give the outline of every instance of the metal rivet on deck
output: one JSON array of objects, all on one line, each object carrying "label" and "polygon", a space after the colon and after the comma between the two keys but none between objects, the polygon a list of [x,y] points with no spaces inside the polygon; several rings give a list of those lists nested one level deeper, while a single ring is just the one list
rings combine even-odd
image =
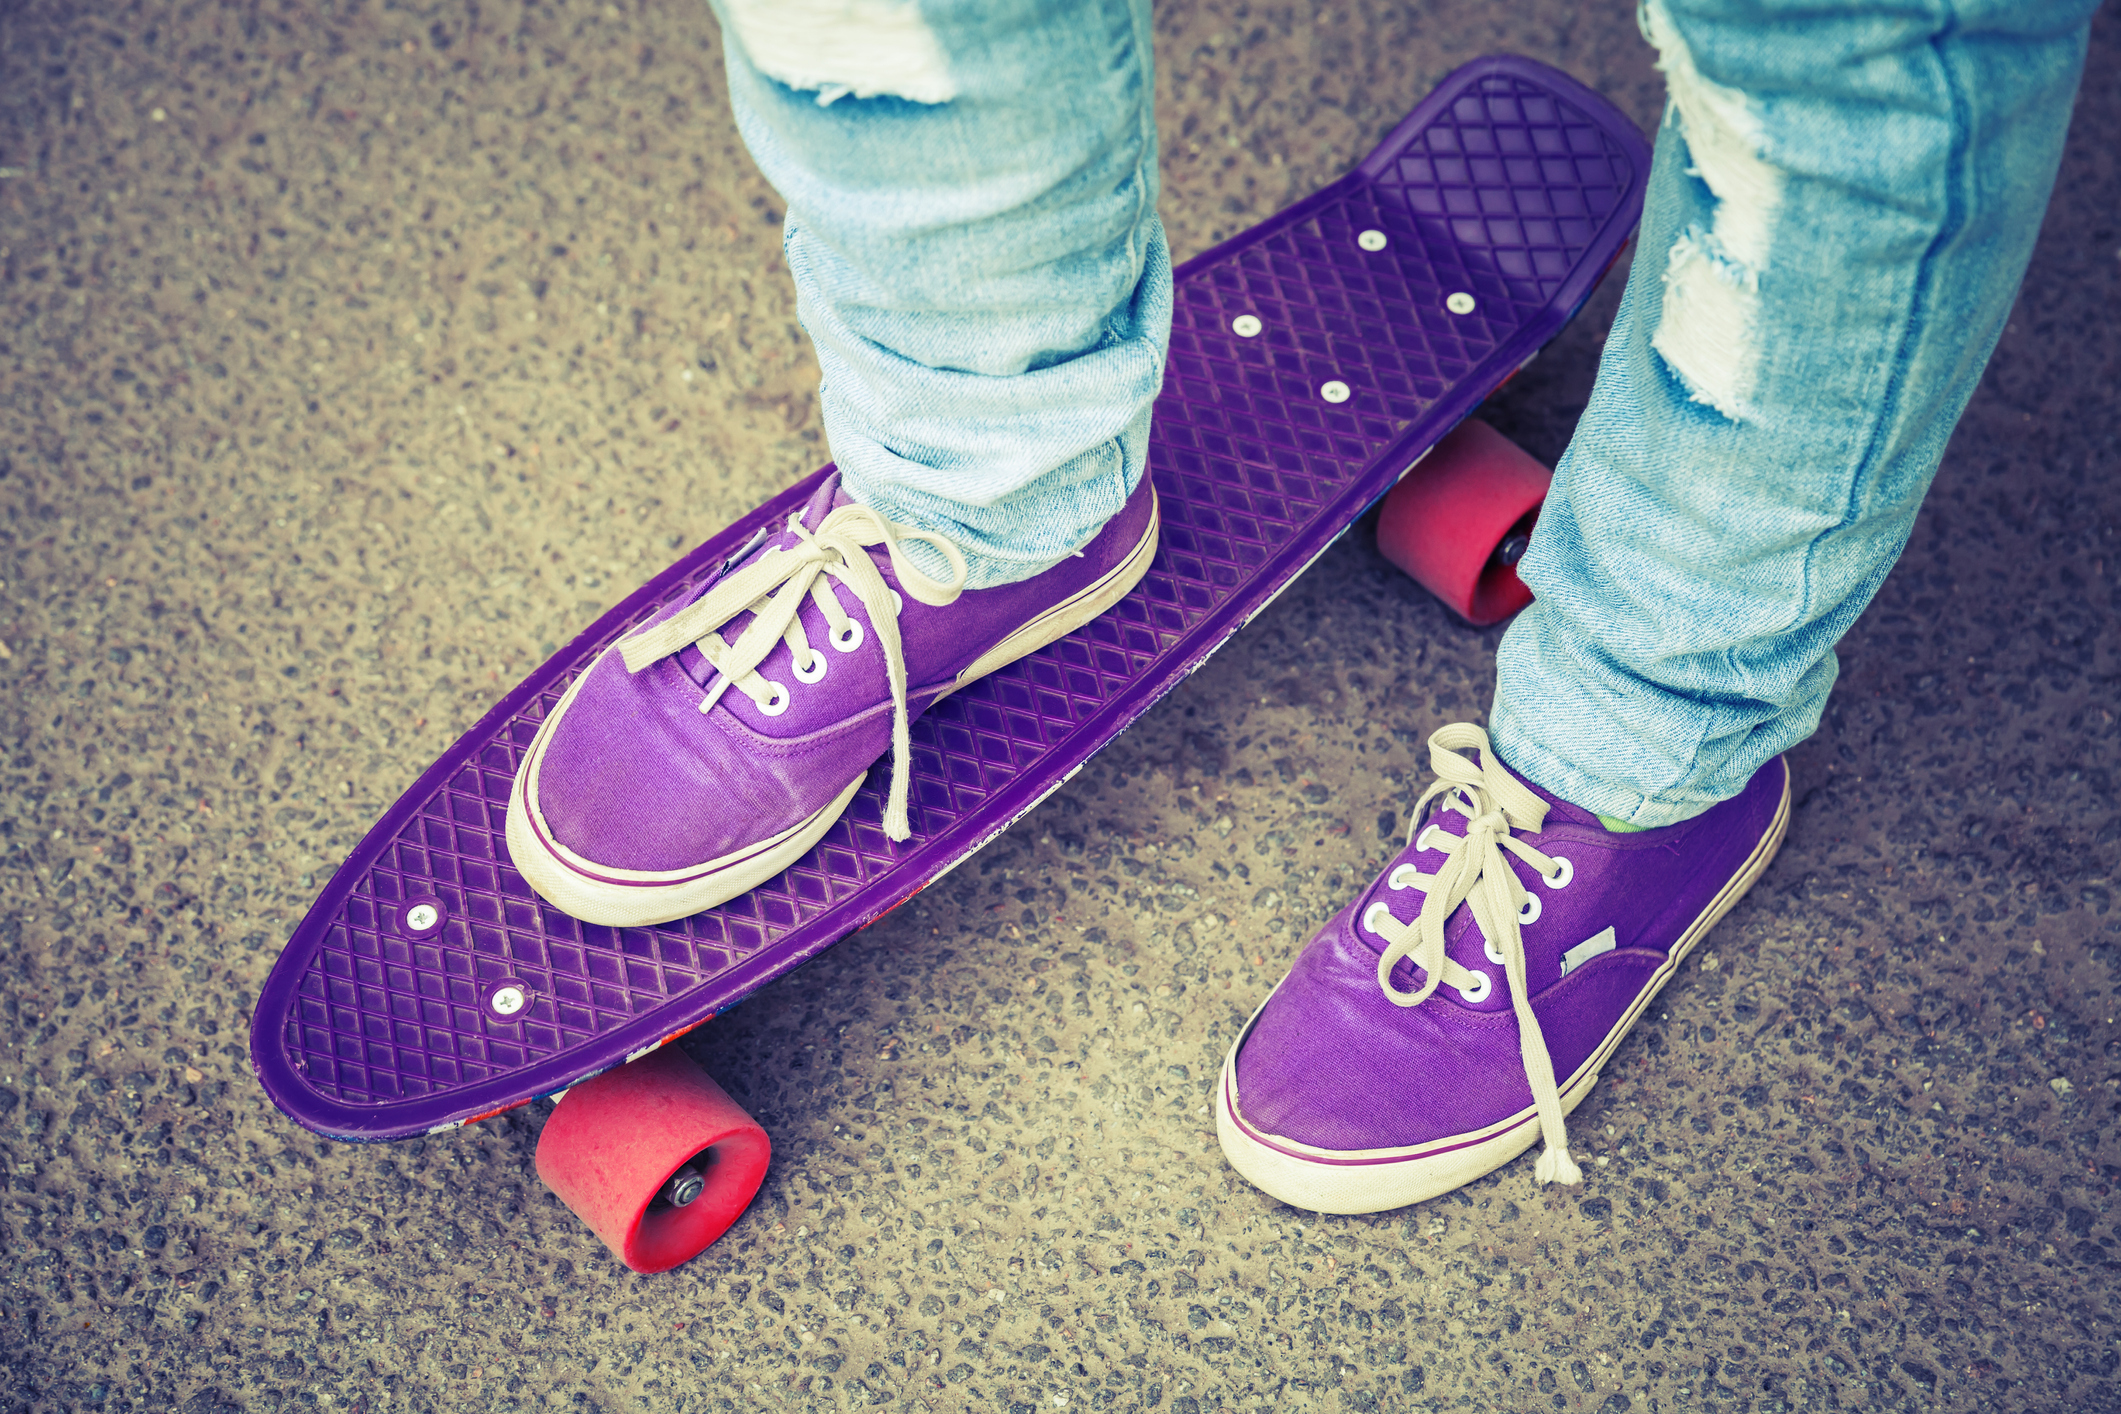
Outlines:
[{"label": "metal rivet on deck", "polygon": [[523,987],[513,984],[498,987],[489,998],[490,1009],[498,1016],[510,1017],[523,1010],[528,1003],[529,997]]},{"label": "metal rivet on deck", "polygon": [[412,932],[423,933],[431,931],[438,925],[440,918],[439,910],[433,904],[421,903],[414,905],[406,911],[404,922],[407,929]]},{"label": "metal rivet on deck", "polygon": [[1320,395],[1325,401],[1336,404],[1346,402],[1351,396],[1351,390],[1348,384],[1339,380],[1329,380],[1320,387]]},{"label": "metal rivet on deck", "polygon": [[1357,236],[1357,243],[1362,250],[1372,252],[1384,250],[1389,240],[1383,231],[1375,229],[1366,229]]},{"label": "metal rivet on deck", "polygon": [[1242,314],[1233,319],[1231,325],[1232,331],[1240,337],[1251,339],[1261,333],[1263,326],[1261,321],[1256,316],[1249,314]]},{"label": "metal rivet on deck", "polygon": [[1461,291],[1451,293],[1445,301],[1446,307],[1452,314],[1463,315],[1472,313],[1476,307],[1476,299],[1469,293]]}]

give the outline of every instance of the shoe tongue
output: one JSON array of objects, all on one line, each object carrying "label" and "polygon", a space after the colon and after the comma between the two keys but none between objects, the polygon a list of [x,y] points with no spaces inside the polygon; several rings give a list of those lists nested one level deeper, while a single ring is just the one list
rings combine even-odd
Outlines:
[{"label": "shoe tongue", "polygon": [[[805,527],[814,531],[839,506],[856,503],[843,487],[841,476],[836,469],[824,478],[795,517]],[[714,678],[714,670],[695,646],[687,645],[676,657],[681,669],[698,684],[704,687]],[[784,523],[777,532],[768,536],[751,554],[727,567],[732,572],[770,548],[792,546],[797,542],[793,531]],[[748,612],[742,612],[721,629],[725,640],[734,641],[751,618]],[[710,591],[714,580],[701,588],[696,598]],[[892,578],[886,570],[887,583]]]},{"label": "shoe tongue", "polygon": [[1519,780],[1549,806],[1545,822],[1547,828],[1560,824],[1582,825],[1603,829],[1596,814],[1564,800],[1525,777],[1519,776]]},{"label": "shoe tongue", "polygon": [[799,514],[801,524],[814,531],[835,508],[853,503],[853,498],[844,491],[840,474],[835,470],[824,479]]},{"label": "shoe tongue", "polygon": [[1585,825],[1602,828],[1596,814],[1569,803],[1508,765],[1498,753],[1495,760],[1518,781],[1549,806],[1544,824],[1549,828],[1556,824]]},{"label": "shoe tongue", "polygon": [[[841,507],[860,504],[845,489],[840,474],[835,470],[823,480],[799,514],[801,526],[815,532],[833,511]],[[895,567],[884,554],[872,547],[870,554],[886,584],[895,589],[899,587],[899,579]],[[793,530],[784,527],[780,536],[768,543],[791,546],[797,541]],[[851,606],[853,602],[850,595],[846,601]]]}]

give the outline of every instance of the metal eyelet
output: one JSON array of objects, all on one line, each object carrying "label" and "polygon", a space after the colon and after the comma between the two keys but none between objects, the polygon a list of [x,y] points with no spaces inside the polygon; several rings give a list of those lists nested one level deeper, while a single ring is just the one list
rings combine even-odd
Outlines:
[{"label": "metal eyelet", "polygon": [[1505,964],[1505,959],[1495,942],[1483,937],[1483,948],[1484,954],[1490,962],[1499,966]]},{"label": "metal eyelet", "polygon": [[1454,988],[1468,1004],[1478,1004],[1488,999],[1493,990],[1493,979],[1486,973],[1474,973],[1474,985]]},{"label": "metal eyelet", "polygon": [[859,621],[850,620],[844,629],[831,634],[830,641],[836,650],[843,653],[853,652],[861,646],[865,637],[863,626]]},{"label": "metal eyelet", "polygon": [[1564,857],[1555,856],[1556,870],[1552,877],[1542,876],[1548,888],[1555,890],[1565,889],[1572,881],[1574,873],[1572,861]]},{"label": "metal eyelet", "polygon": [[1411,864],[1404,864],[1392,871],[1387,880],[1388,887],[1399,890],[1420,886],[1421,873]]},{"label": "metal eyelet", "polygon": [[898,591],[890,591],[894,612],[902,615],[904,611],[905,601]]},{"label": "metal eyelet", "polygon": [[760,712],[767,717],[776,717],[785,713],[792,703],[792,695],[785,685],[769,680],[764,680],[774,695],[766,701],[758,704]]},{"label": "metal eyelet", "polygon": [[825,677],[829,662],[821,652],[814,648],[811,651],[808,670],[802,665],[793,666],[792,671],[796,679],[806,684],[816,683]]},{"label": "metal eyelet", "polygon": [[1518,913],[1520,926],[1528,926],[1538,920],[1544,910],[1539,896],[1528,891],[1525,903]]},{"label": "metal eyelet", "polygon": [[1430,841],[1432,835],[1440,835],[1445,834],[1438,825],[1432,823],[1424,828],[1417,838],[1415,845],[1416,851],[1424,851],[1433,848],[1445,853],[1449,852],[1447,845],[1438,844],[1432,845]]},{"label": "metal eyelet", "polygon": [[1378,918],[1381,913],[1386,921],[1395,921],[1386,902],[1379,901],[1372,904],[1364,913],[1361,925],[1370,932],[1383,936]]}]

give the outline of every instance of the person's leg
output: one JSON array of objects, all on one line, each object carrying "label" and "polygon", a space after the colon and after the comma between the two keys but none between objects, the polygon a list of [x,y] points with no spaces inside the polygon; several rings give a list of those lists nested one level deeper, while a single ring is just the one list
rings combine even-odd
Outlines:
[{"label": "person's leg", "polygon": [[[819,353],[825,430],[849,494],[896,523],[945,535],[965,552],[973,590],[1027,578],[1083,545],[1122,505],[1145,471],[1150,405],[1160,387],[1171,320],[1171,262],[1155,208],[1158,191],[1147,0],[1078,0],[1062,5],[977,3],[957,0],[714,0],[723,25],[732,107],[753,156],[787,203],[786,247],[803,323]],[[914,561],[933,574],[943,563],[927,545],[911,546]]]},{"label": "person's leg", "polygon": [[1152,564],[1161,529],[1153,485],[1145,478],[1149,410],[1160,385],[1173,307],[1170,262],[1158,220],[1147,0],[719,0],[733,105],[746,141],[787,202],[786,248],[802,318],[820,355],[824,417],[839,471],[737,563],[601,654],[546,716],[517,771],[506,818],[510,858],[538,895],[582,920],[619,927],[665,922],[732,899],[800,860],[850,807],[875,761],[890,758],[880,826],[895,841],[911,837],[911,722],[935,702],[1088,623],[1124,599]]},{"label": "person's leg", "polygon": [[1768,865],[1789,819],[1788,771],[1777,753],[1813,730],[1835,670],[1832,648],[1886,575],[2010,307],[2058,164],[2092,4],[1975,0],[1865,9],[1842,0],[1649,0],[1643,20],[1671,82],[1635,267],[1587,414],[1563,462],[1520,571],[1538,596],[1503,639],[1491,730],[1456,723],[1430,739],[1438,808],[1381,875],[1317,936],[1230,1051],[1217,1094],[1217,1132],[1234,1167],[1278,1198],[1324,1211],[1372,1211],[1440,1194],[1492,1170],[1544,1138],[1538,1178],[1575,1183],[1563,1120],[1675,968]]},{"label": "person's leg", "polygon": [[1503,638],[1490,733],[1509,766],[1571,802],[1640,827],[1680,821],[1736,794],[1765,762],[1814,731],[1837,670],[1833,647],[1871,599],[1904,545],[1924,494],[2012,306],[2057,169],[2094,4],[1980,0],[1885,7],[1722,0],[1648,0],[1642,19],[1671,87],[1631,279],[1592,393],[1519,572],[1538,597]]}]

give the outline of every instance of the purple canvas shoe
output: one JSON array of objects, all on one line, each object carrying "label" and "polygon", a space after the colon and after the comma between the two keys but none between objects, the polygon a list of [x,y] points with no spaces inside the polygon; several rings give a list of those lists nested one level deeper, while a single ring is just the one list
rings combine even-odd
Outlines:
[{"label": "purple canvas shoe", "polygon": [[1682,823],[1630,833],[1607,831],[1594,816],[1510,775],[1478,727],[1456,723],[1431,736],[1431,762],[1439,778],[1418,804],[1442,803],[1377,880],[1318,934],[1235,1042],[1219,1077],[1217,1131],[1231,1165],[1267,1193],[1298,1207],[1333,1213],[1377,1212],[1437,1196],[1492,1171],[1545,1138],[1536,1173],[1540,1181],[1580,1182],[1567,1148],[1564,1115],[1586,1097],[1615,1048],[1694,945],[1763,872],[1784,836],[1789,812],[1788,768],[1779,758],[1760,769],[1740,795]]},{"label": "purple canvas shoe", "polygon": [[[609,926],[642,926],[673,920],[725,902],[775,875],[802,856],[842,814],[876,760],[889,751],[893,774],[883,826],[893,840],[908,837],[909,722],[950,693],[1066,635],[1120,601],[1146,573],[1156,551],[1159,517],[1149,478],[1083,550],[1027,581],[965,592],[963,555],[943,537],[898,526],[848,499],[833,477],[800,513],[688,603],[674,604],[583,671],[545,721],[517,772],[507,811],[507,841],[513,863],[540,896],[576,918]],[[907,540],[928,541],[954,567],[948,583],[926,577],[899,549]]]}]

